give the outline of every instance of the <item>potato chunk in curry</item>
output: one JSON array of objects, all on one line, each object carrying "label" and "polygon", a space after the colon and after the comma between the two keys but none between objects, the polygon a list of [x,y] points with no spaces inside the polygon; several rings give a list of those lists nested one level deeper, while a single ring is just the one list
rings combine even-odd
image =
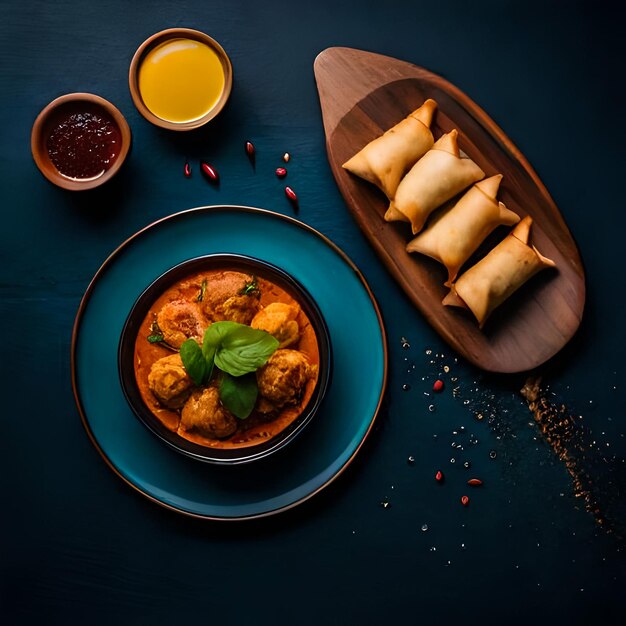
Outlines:
[{"label": "potato chunk in curry", "polygon": [[215,387],[197,388],[191,395],[183,407],[181,414],[180,429],[184,431],[194,431],[206,437],[220,439],[228,437],[237,430],[237,420],[222,404],[219,397],[219,390]]},{"label": "potato chunk in curry", "polygon": [[299,312],[299,306],[278,302],[273,302],[258,312],[251,321],[250,326],[257,329],[263,330],[274,336],[279,342],[279,348],[285,348],[293,344],[298,341],[300,329],[296,319]]},{"label": "potato chunk in curry", "polygon": [[278,408],[291,404],[297,404],[308,380],[317,374],[317,366],[311,364],[304,353],[296,350],[286,349],[277,349],[265,365],[257,370],[256,375],[260,394]]},{"label": "potato chunk in curry", "polygon": [[183,365],[180,355],[177,353],[161,358],[152,364],[148,377],[148,386],[156,398],[165,406],[172,409],[177,409],[182,407],[191,392],[193,382],[187,373]]}]

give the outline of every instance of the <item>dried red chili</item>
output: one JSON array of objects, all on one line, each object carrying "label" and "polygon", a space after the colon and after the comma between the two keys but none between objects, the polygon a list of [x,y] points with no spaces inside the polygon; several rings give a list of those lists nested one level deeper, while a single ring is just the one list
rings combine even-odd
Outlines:
[{"label": "dried red chili", "polygon": [[443,482],[444,478],[444,476],[440,469],[438,470],[435,475],[435,480],[438,482]]},{"label": "dried red chili", "polygon": [[282,167],[278,167],[275,171],[276,176],[280,178],[284,178],[287,174],[287,170],[286,169]]},{"label": "dried red chili", "polygon": [[481,486],[483,483],[483,481],[479,479],[475,478],[474,478],[467,480],[467,484],[471,486]]},{"label": "dried red chili", "polygon": [[245,150],[248,157],[252,158],[254,157],[256,152],[255,147],[250,141],[246,141],[245,144]]},{"label": "dried red chili", "polygon": [[444,387],[444,382],[439,379],[434,382],[433,387],[433,392],[440,392],[442,391]]},{"label": "dried red chili", "polygon": [[461,498],[461,504],[464,506],[468,506],[470,498],[466,495],[463,495]]},{"label": "dried red chili", "polygon": [[210,179],[211,181],[216,182],[219,180],[219,176],[217,172],[214,167],[203,161],[201,164],[201,168],[206,177]]},{"label": "dried red chili", "polygon": [[191,167],[188,161],[186,161],[184,167],[184,176],[188,178],[191,177],[192,171]]}]

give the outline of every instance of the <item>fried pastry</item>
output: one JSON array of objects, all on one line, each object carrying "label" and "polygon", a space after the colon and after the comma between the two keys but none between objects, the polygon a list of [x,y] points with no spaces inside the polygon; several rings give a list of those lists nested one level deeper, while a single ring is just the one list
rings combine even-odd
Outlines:
[{"label": "fried pastry", "polygon": [[400,181],[406,173],[434,144],[434,140],[430,127],[433,115],[437,105],[433,99],[427,99],[424,104],[382,135],[370,142],[342,166],[352,173],[378,186],[389,199],[393,198]]},{"label": "fried pastry", "polygon": [[385,221],[405,220],[410,222],[414,235],[421,231],[429,215],[437,208],[472,184],[484,178],[485,174],[479,166],[469,158],[461,155],[458,144],[458,131],[454,129],[448,133],[443,135],[433,146],[411,169],[401,181],[385,215]]},{"label": "fried pastry", "polygon": [[541,255],[537,249],[528,243],[532,218],[528,216],[519,222],[507,237],[476,264],[469,269],[453,284],[449,293],[443,300],[443,305],[458,306],[470,309],[476,318],[481,328],[491,313],[511,295],[539,271],[556,265],[553,261]]},{"label": "fried pastry", "polygon": [[427,225],[407,246],[407,252],[417,252],[428,256],[445,265],[448,271],[447,287],[455,280],[461,267],[476,250],[485,238],[499,225],[511,226],[520,221],[519,216],[496,199],[503,175],[497,174],[474,184],[453,207],[443,208],[433,216]]}]

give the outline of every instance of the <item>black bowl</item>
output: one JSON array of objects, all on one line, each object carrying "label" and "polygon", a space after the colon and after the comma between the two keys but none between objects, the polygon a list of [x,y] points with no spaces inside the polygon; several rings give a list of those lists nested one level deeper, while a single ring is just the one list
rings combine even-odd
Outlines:
[{"label": "black bowl", "polygon": [[[241,464],[265,458],[286,446],[310,423],[320,407],[331,378],[331,346],[329,332],[320,310],[308,291],[291,276],[279,268],[261,260],[237,254],[213,254],[184,261],[164,273],[145,289],[133,306],[123,327],[118,350],[118,365],[122,389],[131,408],[140,421],[163,442],[178,452],[198,460],[222,465]],[[141,325],[151,306],[160,295],[177,281],[196,272],[219,269],[247,272],[271,281],[289,293],[298,303],[310,321],[315,332],[320,358],[317,384],[309,401],[297,418],[274,437],[259,444],[241,448],[225,449],[212,448],[191,442],[166,428],[155,416],[143,400],[135,378],[134,365],[135,341]]]}]

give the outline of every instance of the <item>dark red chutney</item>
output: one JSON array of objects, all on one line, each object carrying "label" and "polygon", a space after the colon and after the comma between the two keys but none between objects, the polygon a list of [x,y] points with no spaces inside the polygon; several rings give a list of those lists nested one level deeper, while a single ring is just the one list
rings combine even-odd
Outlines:
[{"label": "dark red chutney", "polygon": [[121,134],[115,122],[105,113],[99,110],[66,111],[57,119],[47,139],[46,149],[52,162],[61,174],[70,178],[85,179],[98,177],[111,167],[119,154],[121,146]]}]

